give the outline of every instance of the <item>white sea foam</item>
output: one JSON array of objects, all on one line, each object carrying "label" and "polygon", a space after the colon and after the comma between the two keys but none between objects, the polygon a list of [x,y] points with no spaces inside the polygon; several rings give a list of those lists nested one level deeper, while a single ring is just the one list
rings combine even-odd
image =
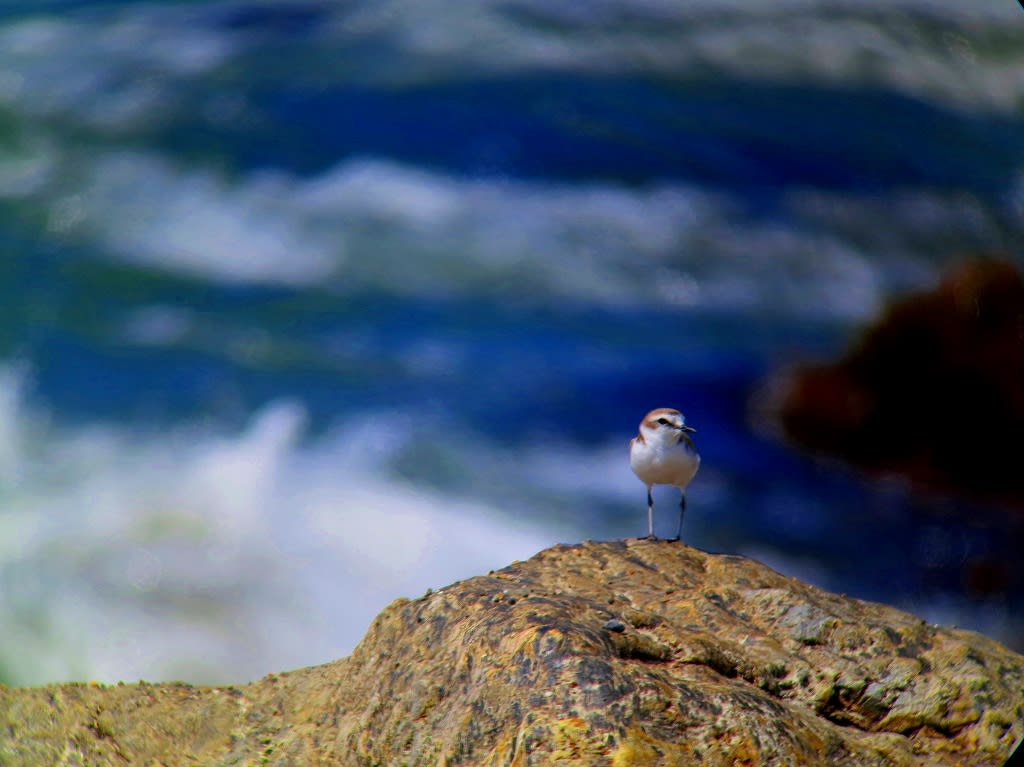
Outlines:
[{"label": "white sea foam", "polygon": [[115,426],[65,427],[25,404],[25,374],[9,368],[0,375],[0,471],[6,480],[0,539],[0,663],[19,683],[88,678],[104,680],[182,677],[192,680],[241,681],[275,670],[329,660],[349,652],[376,612],[396,596],[408,596],[527,557],[558,539],[534,523],[513,520],[487,502],[451,497],[389,475],[383,459],[401,444],[402,434],[389,435],[396,444],[363,451],[366,423],[341,424],[326,438],[302,442],[303,409],[286,401],[266,406],[240,434],[184,426],[168,434],[143,434]]},{"label": "white sea foam", "polygon": [[0,200],[15,200],[21,198],[30,198],[45,189],[52,180],[58,154],[48,141],[34,137],[16,142],[15,146],[0,150]]},{"label": "white sea foam", "polygon": [[[415,297],[467,296],[514,300],[529,296],[548,301],[611,307],[688,307],[861,320],[874,314],[890,292],[929,280],[960,252],[986,250],[1003,240],[1002,223],[991,215],[988,204],[968,193],[899,189],[882,196],[801,189],[786,194],[772,219],[753,219],[725,194],[675,182],[636,188],[610,183],[566,184],[525,180],[469,179],[373,158],[352,159],[313,177],[263,173],[232,176],[206,168],[174,164],[152,152],[114,151],[89,157],[63,156],[51,145],[48,155],[9,175],[11,194],[49,204],[48,234],[58,240],[85,242],[100,255],[158,270],[222,282],[317,286],[343,295],[368,290]],[[899,226],[879,226],[887,217],[899,221]],[[0,195],[5,187],[0,161]]]},{"label": "white sea foam", "polygon": [[[351,160],[310,179],[280,173],[230,177],[206,169],[176,167],[149,154],[117,153],[98,157],[74,188],[62,181],[64,206],[52,214],[61,221],[60,236],[90,238],[107,255],[153,268],[222,281],[318,286],[343,294],[365,289],[418,297],[462,295],[517,300],[525,296],[609,307],[694,307],[861,320],[875,314],[889,292],[931,278],[954,256],[947,243],[956,241],[956,252],[983,250],[1002,240],[1001,224],[987,212],[986,204],[967,193],[899,189],[883,196],[807,190],[789,192],[770,221],[753,219],[726,195],[677,183],[636,188],[608,183],[571,184],[463,178],[372,158]],[[895,216],[901,226],[880,226],[878,221]]]},{"label": "white sea foam", "polygon": [[[982,250],[1001,240],[1000,225],[971,194],[902,189],[883,196],[807,190],[788,193],[772,220],[753,220],[725,195],[675,183],[634,188],[608,183],[573,184],[464,178],[369,158],[348,161],[314,178],[262,173],[231,177],[208,169],[177,166],[150,153],[114,152],[96,156],[72,173],[51,172],[46,197],[58,200],[50,212],[50,233],[57,238],[88,241],[107,257],[203,279],[321,287],[344,295],[366,289],[416,297],[461,295],[516,300],[525,296],[609,307],[693,307],[860,320],[875,314],[888,293],[939,273],[951,239],[959,250]],[[878,226],[879,220],[897,210],[900,227]]]},{"label": "white sea foam", "polygon": [[[672,78],[726,76],[752,81],[881,86],[972,109],[1015,112],[1024,92],[1024,52],[1012,36],[1019,9],[1006,2],[966,3],[961,0],[852,0],[825,4],[812,0],[750,3],[739,0],[707,0],[697,3],[614,0],[589,4],[583,14],[566,5],[524,0],[455,3],[438,0],[386,0],[375,2],[325,3],[315,9],[320,19],[294,47],[295,62],[285,76],[294,81],[388,83],[530,73],[637,74]],[[0,26],[0,101],[31,115],[78,120],[93,129],[119,133],[154,125],[173,114],[249,116],[243,97],[234,98],[216,90],[195,103],[189,89],[231,66],[259,65],[268,38],[243,25],[224,24],[224,18],[251,9],[288,14],[288,2],[221,0],[207,3],[135,3],[92,8],[87,12],[15,17]],[[335,65],[324,68],[325,56]]]},{"label": "white sea foam", "polygon": [[[526,296],[600,306],[682,306],[862,318],[870,315],[883,299],[885,284],[875,263],[914,252],[915,241],[899,242],[897,233],[884,251],[861,251],[818,226],[822,214],[798,198],[788,224],[752,222],[723,195],[673,183],[637,189],[611,184],[574,185],[539,182],[465,179],[379,160],[352,160],[313,178],[260,173],[234,178],[202,168],[182,168],[147,153],[116,152],[96,157],[75,174],[55,173],[47,195],[58,200],[51,210],[50,233],[57,238],[90,242],[108,257],[204,279],[321,287],[343,294],[367,289],[418,297],[461,295],[516,300]],[[959,201],[931,201],[947,230],[966,215]]]},{"label": "white sea foam", "polygon": [[70,193],[81,211],[81,228],[97,237],[113,255],[144,264],[188,274],[233,281],[311,284],[327,277],[340,257],[341,241],[330,242],[304,223],[287,202],[277,197],[278,187],[255,177],[238,185],[219,175],[202,169],[178,169],[152,155],[116,153],[96,159],[90,170],[90,180],[82,191]]},{"label": "white sea foam", "polygon": [[16,18],[0,26],[0,102],[17,108],[32,117],[61,117],[78,121],[91,128],[120,133],[156,124],[179,107],[180,81],[203,76],[230,59],[235,45],[229,37],[195,22],[195,16],[181,6],[152,4],[118,12],[57,16],[42,15]]},{"label": "white sea foam", "polygon": [[1024,51],[1014,46],[1007,26],[1017,21],[1017,10],[1007,3],[965,3],[954,0],[852,0],[825,4],[812,0],[752,3],[741,0],[707,0],[695,3],[611,1],[588,3],[584,13],[567,4],[529,1],[454,4],[440,1],[396,0],[382,3],[345,5],[334,13],[332,43],[344,49],[369,39],[390,54],[360,62],[359,77],[395,81],[444,80],[535,71],[607,74],[650,74],[672,77],[726,75],[763,82],[788,81],[875,85],[921,94],[954,104],[1012,112],[1024,91],[1021,62]]}]

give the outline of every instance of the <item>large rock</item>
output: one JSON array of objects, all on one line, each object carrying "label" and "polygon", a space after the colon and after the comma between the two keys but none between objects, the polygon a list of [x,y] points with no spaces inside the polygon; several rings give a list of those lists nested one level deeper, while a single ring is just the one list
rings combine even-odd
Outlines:
[{"label": "large rock", "polygon": [[783,765],[1000,765],[1024,730],[1024,658],[975,633],[932,626],[897,609],[826,593],[742,557],[711,555],[677,543],[631,541],[556,547],[487,576],[472,578],[414,600],[400,599],[381,612],[352,656],[326,665],[272,676],[239,688],[198,688],[180,684],[97,686],[73,685],[0,690],[0,765],[431,765]]}]

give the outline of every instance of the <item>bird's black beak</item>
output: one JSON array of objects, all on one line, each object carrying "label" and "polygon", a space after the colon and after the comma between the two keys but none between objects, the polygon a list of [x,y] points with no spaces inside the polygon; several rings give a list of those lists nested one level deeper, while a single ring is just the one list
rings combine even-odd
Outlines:
[{"label": "bird's black beak", "polygon": [[695,433],[697,430],[694,428],[685,424],[681,426],[680,425],[679,430],[683,432],[688,432]]}]

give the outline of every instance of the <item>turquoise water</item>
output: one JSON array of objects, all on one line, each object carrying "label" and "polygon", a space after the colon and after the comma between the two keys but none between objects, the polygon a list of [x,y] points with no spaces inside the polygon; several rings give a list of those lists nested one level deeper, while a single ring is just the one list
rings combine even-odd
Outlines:
[{"label": "turquoise water", "polygon": [[[936,621],[970,626],[1020,646],[1020,525],[958,500],[916,498],[898,481],[867,480],[836,464],[793,453],[755,427],[750,396],[779,365],[832,355],[895,294],[928,286],[969,251],[1021,251],[1024,203],[1020,9],[949,2],[839,3],[827,11],[798,2],[755,4],[712,0],[695,4],[597,2],[584,13],[551,3],[93,2],[7,3],[0,13],[0,614],[0,666],[12,681],[31,683],[72,678],[237,681],[346,654],[386,602],[508,563],[556,542],[644,533],[644,490],[627,469],[626,444],[647,408],[676,405],[696,428],[705,463],[692,487],[684,537],[695,546],[748,554],[831,589],[899,604]],[[1003,590],[979,596],[962,585],[965,564],[996,560],[1008,573]],[[659,494],[659,526],[672,527],[673,498]]]}]

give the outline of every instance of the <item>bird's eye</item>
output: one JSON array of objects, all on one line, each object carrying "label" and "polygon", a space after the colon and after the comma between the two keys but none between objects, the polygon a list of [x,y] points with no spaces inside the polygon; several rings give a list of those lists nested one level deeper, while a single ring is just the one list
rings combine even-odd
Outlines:
[{"label": "bird's eye", "polygon": [[662,425],[668,425],[669,421],[665,418],[663,417],[658,419],[657,423],[661,424]]}]

